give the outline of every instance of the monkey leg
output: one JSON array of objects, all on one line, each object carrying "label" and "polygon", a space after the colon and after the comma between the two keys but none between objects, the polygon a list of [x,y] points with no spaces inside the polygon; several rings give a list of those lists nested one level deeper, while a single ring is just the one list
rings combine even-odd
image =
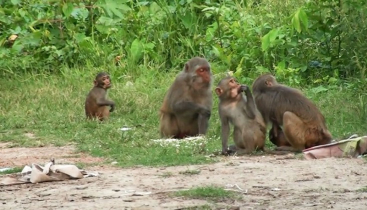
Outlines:
[{"label": "monkey leg", "polygon": [[[182,139],[183,138],[191,136],[196,136],[203,133],[199,133],[199,128],[200,124],[204,126],[204,132],[206,133],[208,122],[204,123],[200,122],[199,117],[198,118],[191,121],[186,121],[176,117],[174,114],[161,113],[160,122],[160,129],[161,137]],[[200,120],[205,120],[205,118],[204,118]]]},{"label": "monkey leg", "polygon": [[210,113],[208,114],[199,114],[198,119],[198,134],[205,135],[207,132],[209,125]]},{"label": "monkey leg", "polygon": [[265,133],[264,133],[260,131],[257,131],[259,132],[252,134],[254,135],[253,139],[254,137],[254,146],[255,150],[260,151],[265,151],[265,137],[266,139]]},{"label": "monkey leg", "polygon": [[277,140],[278,136],[278,134],[276,128],[273,126],[275,125],[273,125],[269,132],[269,137],[270,143],[271,141],[274,145],[278,146]]},{"label": "monkey leg", "polygon": [[86,118],[89,119],[93,119],[94,117],[94,115],[92,113],[88,112],[86,112]]},{"label": "monkey leg", "polygon": [[[271,151],[274,152],[293,152],[295,153],[302,152],[302,149],[298,149],[294,148],[291,146],[280,146],[275,148],[276,151]],[[280,154],[288,154],[286,153],[277,153]],[[270,154],[272,154],[271,152]]]},{"label": "monkey leg", "polygon": [[[307,125],[296,115],[292,112],[286,111],[283,115],[283,122],[284,134],[288,142],[292,147],[293,148],[299,151],[305,149],[306,139],[305,134],[306,136],[306,130],[308,130],[309,129]],[[287,146],[283,147],[286,148]]]},{"label": "monkey leg", "polygon": [[98,111],[98,106],[94,106],[90,104],[86,103],[85,106],[85,110],[86,118],[91,120],[92,119],[96,118],[96,114],[97,112],[95,111]]},{"label": "monkey leg", "polygon": [[176,138],[183,138],[192,136],[196,136],[201,134],[199,131],[199,124],[198,119],[195,119],[191,121],[185,121],[181,119],[181,121],[179,118],[175,118],[177,119],[177,123],[179,132],[177,135],[178,137]]},{"label": "monkey leg", "polygon": [[258,150],[256,149],[251,150],[247,149],[240,148],[235,145],[230,145],[227,152],[227,155],[235,155],[240,156],[245,155],[252,154],[256,151],[265,151],[265,149],[264,148],[260,149],[260,147]]},{"label": "monkey leg", "polygon": [[161,113],[160,120],[160,132],[161,138],[171,138],[171,137],[175,138],[179,138],[179,136],[178,136],[180,132],[178,127],[177,120],[175,116],[167,113]]},{"label": "monkey leg", "polygon": [[273,124],[273,125],[269,132],[269,139],[272,143],[278,147],[285,146],[291,146],[288,142],[281,127],[278,124],[274,123]]},{"label": "monkey leg", "polygon": [[229,145],[229,146],[226,152],[226,155],[232,155],[236,153],[236,151],[237,151],[241,148],[239,148],[235,145]]},{"label": "monkey leg", "polygon": [[331,142],[332,137],[330,133],[327,129],[320,126],[318,122],[309,123],[307,124],[302,121],[298,116],[291,112],[285,112],[283,116],[283,121],[284,133],[288,142],[292,145],[291,146],[299,151],[312,147],[329,143]]},{"label": "monkey leg", "polygon": [[100,121],[107,120],[109,118],[110,112],[109,110],[109,106],[103,106],[99,107],[97,111],[96,116]]},{"label": "monkey leg", "polygon": [[265,134],[258,128],[254,128],[253,126],[249,126],[249,127],[239,129],[235,128],[234,133],[234,139],[235,145],[231,145],[229,148],[229,153],[234,153],[234,152],[238,155],[242,155],[249,154],[253,153],[255,151],[260,150],[264,151],[265,139]]},{"label": "monkey leg", "polygon": [[233,138],[235,145],[233,145],[229,146],[229,150],[231,150],[231,147],[235,152],[237,148],[240,149],[245,149],[247,145],[246,146],[245,137],[243,134],[243,131],[241,130],[245,130],[243,128],[239,128],[235,127],[233,133]]},{"label": "monkey leg", "polygon": [[244,149],[240,148],[235,145],[229,145],[229,146],[225,152],[221,151],[223,152],[220,154],[227,156],[235,155],[239,155],[248,154],[248,152]]},{"label": "monkey leg", "polygon": [[249,154],[249,153],[246,149],[237,147],[236,145],[230,145],[228,148],[226,155],[242,155]]},{"label": "monkey leg", "polygon": [[221,131],[226,133],[224,135],[224,137],[222,132],[222,156],[223,155],[231,155],[235,154],[239,151],[245,150],[245,146],[244,141],[242,134],[242,131],[236,127],[234,128],[233,137],[234,145],[230,145],[228,146],[229,125],[228,123],[227,126],[226,126],[223,131],[223,126]]}]

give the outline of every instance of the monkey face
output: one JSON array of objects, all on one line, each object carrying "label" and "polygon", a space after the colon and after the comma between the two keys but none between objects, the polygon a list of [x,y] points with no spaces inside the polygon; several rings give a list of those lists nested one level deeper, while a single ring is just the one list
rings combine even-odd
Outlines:
[{"label": "monkey face", "polygon": [[276,85],[277,83],[277,82],[274,76],[269,75],[265,82],[265,85],[268,87],[272,87]]},{"label": "monkey face", "polygon": [[228,83],[229,89],[230,87],[231,95],[234,98],[235,97],[242,92],[243,92],[243,91],[240,84],[233,78],[231,78]]},{"label": "monkey face", "polygon": [[269,73],[267,73],[258,77],[254,82],[252,86],[253,88],[251,89],[259,91],[264,91],[268,89],[269,87],[273,87],[278,85],[278,84],[275,77]]},{"label": "monkey face", "polygon": [[109,89],[112,85],[111,86],[111,81],[110,76],[106,73],[101,73],[99,74],[98,74],[94,82],[95,86],[105,89]]},{"label": "monkey face", "polygon": [[111,87],[111,80],[109,76],[107,74],[105,77],[104,75],[101,79],[101,84],[102,88],[107,89]]},{"label": "monkey face", "polygon": [[248,86],[243,86],[238,83],[233,77],[229,77],[229,78],[224,79],[221,81],[216,89],[216,92],[219,97],[223,98],[234,99],[238,99],[236,98],[241,96],[240,95],[247,87]]},{"label": "monkey face", "polygon": [[201,77],[203,82],[208,83],[209,83],[211,79],[211,75],[210,68],[209,66],[200,66],[195,70],[197,71],[195,71],[197,75]]}]

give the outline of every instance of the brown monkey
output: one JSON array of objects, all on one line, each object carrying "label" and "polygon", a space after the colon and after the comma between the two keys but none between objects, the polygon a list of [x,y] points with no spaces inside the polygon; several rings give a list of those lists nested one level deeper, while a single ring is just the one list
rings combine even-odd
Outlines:
[{"label": "brown monkey", "polygon": [[160,131],[161,137],[184,138],[189,136],[204,135],[206,134],[211,113],[212,105],[212,94],[211,90],[212,78],[211,68],[209,63],[205,58],[195,57],[187,61],[182,71],[177,76],[175,80],[169,89],[164,99],[160,112]]},{"label": "brown monkey", "polygon": [[106,99],[107,94],[107,90],[111,87],[111,81],[110,77],[107,73],[103,72],[99,73],[98,73],[94,81],[94,86],[91,90],[87,96],[85,103],[85,112],[88,119],[91,119],[96,118],[102,121],[108,119],[110,112],[113,112],[115,107],[115,103],[113,101],[109,100]]},{"label": "brown monkey", "polygon": [[[332,136],[327,128],[324,117],[314,103],[303,95],[301,91],[278,83],[275,78],[275,77],[270,74],[265,74],[258,77],[253,84],[253,91],[256,104],[258,109],[261,113],[266,123],[272,123],[273,127],[270,135],[276,134],[273,140],[275,145],[282,145],[285,138],[291,147],[287,146],[279,148],[277,149],[293,151],[300,151],[304,149],[319,145],[330,143]],[[279,127],[283,127],[284,131]]]},{"label": "brown monkey", "polygon": [[[222,154],[226,154],[234,152],[238,154],[247,154],[256,150],[256,149],[264,151],[266,128],[264,121],[260,113],[257,109],[251,93],[247,86],[238,84],[233,77],[227,77],[220,81],[215,91],[219,98],[219,114],[221,121]],[[230,123],[234,125],[233,137],[235,145],[228,148],[228,140],[230,129]],[[244,96],[243,92],[246,94],[246,99]]]}]

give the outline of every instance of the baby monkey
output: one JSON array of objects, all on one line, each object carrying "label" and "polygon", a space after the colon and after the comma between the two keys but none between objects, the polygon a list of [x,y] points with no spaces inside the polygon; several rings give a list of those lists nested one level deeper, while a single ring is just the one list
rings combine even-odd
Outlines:
[{"label": "baby monkey", "polygon": [[111,86],[111,81],[110,77],[107,73],[103,72],[99,72],[101,73],[98,73],[94,81],[94,87],[92,88],[87,96],[85,103],[85,112],[88,119],[96,119],[96,118],[101,121],[108,119],[110,112],[113,112],[115,107],[115,103],[113,101],[109,100],[106,99],[107,95],[107,91]]},{"label": "baby monkey", "polygon": [[[221,122],[222,155],[225,155],[233,153],[237,153],[239,155],[248,154],[256,150],[264,150],[266,129],[264,121],[260,113],[257,109],[252,95],[247,85],[241,85],[232,77],[226,77],[220,81],[215,91],[219,98],[219,114]],[[230,129],[230,123],[234,125],[233,137],[235,145],[228,147],[228,140]]]}]

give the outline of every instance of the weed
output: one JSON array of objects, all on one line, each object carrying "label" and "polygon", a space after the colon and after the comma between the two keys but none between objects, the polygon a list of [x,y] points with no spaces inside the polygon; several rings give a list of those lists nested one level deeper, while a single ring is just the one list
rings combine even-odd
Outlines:
[{"label": "weed", "polygon": [[195,175],[200,174],[201,171],[199,170],[194,169],[192,170],[189,169],[184,171],[179,172],[179,174],[188,175]]},{"label": "weed", "polygon": [[367,186],[364,187],[359,189],[358,188],[357,192],[367,192]]},{"label": "weed", "polygon": [[187,190],[175,192],[174,195],[177,196],[188,197],[186,198],[206,199],[211,200],[216,202],[226,200],[228,199],[233,200],[240,200],[241,196],[235,192],[229,191],[226,190],[220,187],[214,186],[206,186],[204,187],[199,187]]},{"label": "weed", "polygon": [[168,178],[173,176],[173,173],[171,172],[164,172],[164,173],[160,175],[160,176],[164,178]]},{"label": "weed", "polygon": [[213,208],[213,207],[207,204],[205,205],[198,206],[186,207],[181,208],[179,209],[186,210],[212,210]]},{"label": "weed", "polygon": [[16,167],[15,168],[11,168],[7,170],[1,171],[0,170],[0,175],[9,174],[17,173],[22,171],[22,168]]}]

